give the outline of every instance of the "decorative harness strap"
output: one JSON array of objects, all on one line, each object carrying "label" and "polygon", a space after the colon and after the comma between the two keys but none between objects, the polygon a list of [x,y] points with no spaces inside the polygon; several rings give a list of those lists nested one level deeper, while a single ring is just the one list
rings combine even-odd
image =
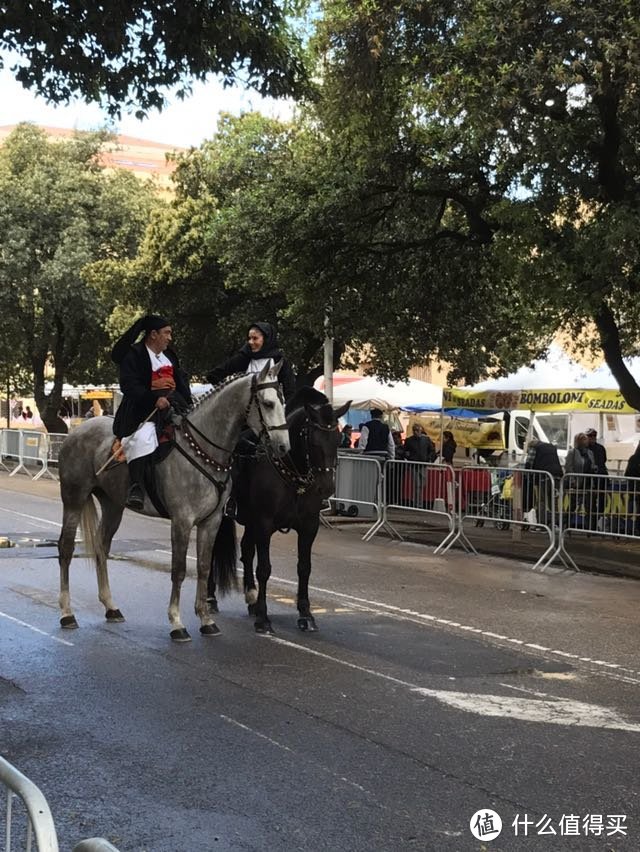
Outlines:
[{"label": "decorative harness strap", "polygon": [[[215,485],[220,497],[226,488],[232,468],[233,450],[221,446],[202,433],[185,415],[179,427],[193,453],[197,456],[197,459],[188,453],[174,438],[173,445],[199,472]],[[250,397],[244,415],[246,421],[253,402],[256,403],[261,425],[260,437],[267,436],[269,432],[287,428],[287,423],[269,426],[265,422],[263,413],[258,395],[259,391],[274,388],[278,390],[280,396],[280,384],[276,381],[257,384],[257,374],[252,377]],[[221,464],[205,451],[195,438],[193,432],[211,446],[222,451],[229,456],[229,463]],[[198,459],[218,473],[226,474],[222,480],[216,479],[211,471],[202,465]],[[245,374],[240,374],[233,377],[237,378]]]},{"label": "decorative harness strap", "polygon": [[329,432],[334,431],[335,427],[312,422],[306,419],[300,434],[305,439],[305,451],[307,466],[307,471],[304,475],[297,468],[289,454],[283,458],[276,457],[271,453],[267,452],[267,457],[274,468],[286,484],[294,487],[299,496],[304,495],[314,483],[318,473],[335,473],[337,462],[333,466],[323,467],[310,465],[308,438],[308,431],[309,427]]}]

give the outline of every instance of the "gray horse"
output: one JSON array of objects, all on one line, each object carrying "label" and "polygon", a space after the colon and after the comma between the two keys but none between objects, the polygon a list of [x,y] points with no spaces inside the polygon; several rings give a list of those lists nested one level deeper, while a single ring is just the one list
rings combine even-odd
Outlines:
[{"label": "gray horse", "polygon": [[[231,455],[245,424],[269,443],[273,452],[281,457],[290,447],[283,405],[277,381],[278,365],[270,370],[266,367],[260,373],[234,376],[215,388],[195,403],[175,431],[173,451],[155,470],[157,490],[171,520],[172,564],[172,589],[168,612],[172,640],[179,642],[191,641],[180,617],[180,589],[186,573],[186,556],[192,527],[197,529],[197,584],[195,611],[201,622],[200,633],[209,637],[219,633],[207,603],[207,581],[211,567],[213,546],[231,484],[230,477]],[[69,589],[69,565],[73,555],[76,531],[81,521],[88,555],[95,557],[100,602],[104,605],[107,622],[122,622],[125,618],[112,600],[108,576],[107,559],[112,539],[120,524],[125,504],[128,482],[126,463],[116,463],[99,472],[110,455],[114,439],[111,418],[101,417],[89,421],[70,433],[63,445],[59,459],[63,520],[59,543],[61,627],[75,629],[78,625],[72,610]],[[235,572],[230,561],[217,579],[228,589],[235,584]],[[158,513],[147,496],[142,514],[158,517]],[[97,497],[102,509],[99,525],[93,494]]]}]

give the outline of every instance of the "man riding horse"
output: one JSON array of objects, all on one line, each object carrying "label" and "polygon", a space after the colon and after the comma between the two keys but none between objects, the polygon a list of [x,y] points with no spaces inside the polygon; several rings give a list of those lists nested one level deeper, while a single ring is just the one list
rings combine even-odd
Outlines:
[{"label": "man riding horse", "polygon": [[[182,412],[192,403],[189,385],[180,368],[177,355],[170,347],[172,332],[170,320],[158,315],[148,315],[135,322],[113,347],[112,359],[119,367],[121,389],[123,397],[114,419],[113,430],[116,437],[120,439],[128,467],[130,482],[126,505],[130,509],[141,511],[144,506],[144,472],[147,458],[158,447],[158,434],[169,420],[172,408]],[[143,331],[145,339],[135,343]]]}]

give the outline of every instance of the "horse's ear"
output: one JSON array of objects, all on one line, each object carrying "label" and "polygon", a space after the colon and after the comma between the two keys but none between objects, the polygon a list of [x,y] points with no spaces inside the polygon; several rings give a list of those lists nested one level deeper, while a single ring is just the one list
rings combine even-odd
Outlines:
[{"label": "horse's ear", "polygon": [[338,408],[334,408],[333,411],[336,420],[345,415],[348,410],[350,406],[352,401],[350,400],[343,405]]},{"label": "horse's ear", "polygon": [[275,363],[271,369],[271,375],[275,378],[279,373],[281,369],[283,364],[283,360],[281,360],[276,363]]},{"label": "horse's ear", "polygon": [[268,360],[265,366],[261,370],[257,377],[257,380],[259,384],[263,382],[267,377],[269,373],[271,368]]}]

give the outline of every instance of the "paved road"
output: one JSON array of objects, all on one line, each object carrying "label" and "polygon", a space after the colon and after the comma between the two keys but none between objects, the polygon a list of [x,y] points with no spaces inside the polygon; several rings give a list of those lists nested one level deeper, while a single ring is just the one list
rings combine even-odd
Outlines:
[{"label": "paved road", "polygon": [[[94,572],[83,559],[74,561],[71,592],[82,629],[71,633],[58,630],[56,559],[52,547],[18,547],[0,552],[0,751],[40,786],[52,807],[63,850],[87,835],[105,835],[124,852],[200,850],[419,850],[640,849],[640,806],[636,789],[640,766],[640,694],[639,625],[640,583],[620,578],[561,573],[535,574],[525,564],[493,557],[433,556],[427,547],[379,542],[363,544],[353,530],[322,531],[317,544],[311,594],[321,631],[302,635],[295,629],[295,543],[290,535],[277,540],[270,600],[276,637],[256,637],[239,595],[225,600],[219,622],[221,637],[201,639],[193,611],[194,579],[185,582],[183,613],[195,641],[177,647],[168,640],[168,524],[126,514],[110,565],[113,594],[127,617],[125,625],[106,625],[97,598]],[[53,484],[0,479],[0,535],[45,541],[56,537],[61,513]],[[491,808],[505,823],[499,838],[474,839],[468,827],[473,813]],[[626,837],[615,833],[615,815],[626,815]]]}]

